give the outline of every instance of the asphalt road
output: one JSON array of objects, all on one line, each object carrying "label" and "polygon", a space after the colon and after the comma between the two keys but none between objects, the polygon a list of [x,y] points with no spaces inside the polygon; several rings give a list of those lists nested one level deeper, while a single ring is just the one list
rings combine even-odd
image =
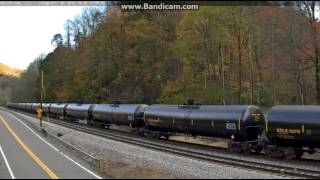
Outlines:
[{"label": "asphalt road", "polygon": [[[9,180],[13,176],[18,179],[46,179],[50,178],[54,179],[58,178],[65,179],[95,179],[99,177],[85,167],[74,161],[38,135],[34,131],[29,128],[20,120],[11,114],[7,112],[0,110],[0,147],[3,153],[0,153],[0,179],[9,178]],[[7,159],[7,163],[5,162],[5,158]],[[9,169],[11,169],[11,175]]]}]

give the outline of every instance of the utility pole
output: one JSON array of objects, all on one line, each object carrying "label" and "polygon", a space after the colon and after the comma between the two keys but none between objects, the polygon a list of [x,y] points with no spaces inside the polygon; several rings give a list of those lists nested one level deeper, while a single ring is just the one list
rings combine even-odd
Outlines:
[{"label": "utility pole", "polygon": [[207,80],[206,69],[204,72],[204,89],[207,89]]},{"label": "utility pole", "polygon": [[[42,106],[43,102],[43,69],[41,72],[41,101],[40,105],[41,111],[43,108],[43,104]],[[42,128],[43,127],[42,124],[42,113],[44,112],[41,112],[40,119],[40,127]]]}]

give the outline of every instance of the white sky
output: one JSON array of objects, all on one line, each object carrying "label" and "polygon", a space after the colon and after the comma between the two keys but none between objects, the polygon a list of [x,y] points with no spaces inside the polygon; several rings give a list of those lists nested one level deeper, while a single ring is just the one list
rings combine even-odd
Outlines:
[{"label": "white sky", "polygon": [[73,20],[76,15],[80,15],[84,6],[0,6],[0,63],[3,63],[7,65],[21,69],[26,69],[28,65],[42,53],[46,54],[52,51],[55,48],[50,44],[54,34],[58,33],[65,34],[64,25],[68,19]]}]

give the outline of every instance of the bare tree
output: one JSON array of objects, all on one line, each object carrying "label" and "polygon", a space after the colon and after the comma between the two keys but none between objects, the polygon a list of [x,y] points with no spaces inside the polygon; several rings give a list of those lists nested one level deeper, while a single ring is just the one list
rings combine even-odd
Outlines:
[{"label": "bare tree", "polygon": [[313,43],[313,48],[314,56],[312,60],[313,60],[315,67],[316,87],[316,96],[317,104],[320,104],[320,77],[319,70],[320,66],[319,61],[319,45],[317,41],[317,34],[318,34],[317,30],[316,25],[318,22],[316,16],[316,12],[318,5],[319,7],[319,2],[313,1],[297,1],[297,5],[301,13],[308,19],[313,38],[312,37]]},{"label": "bare tree", "polygon": [[65,23],[66,37],[66,43],[67,47],[71,47],[71,32],[72,28],[71,30],[72,23],[71,20],[67,20],[66,25]]}]

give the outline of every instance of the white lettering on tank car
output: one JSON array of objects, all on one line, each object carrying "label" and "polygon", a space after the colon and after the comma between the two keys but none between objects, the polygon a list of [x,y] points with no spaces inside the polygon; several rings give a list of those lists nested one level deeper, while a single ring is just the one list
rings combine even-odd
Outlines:
[{"label": "white lettering on tank car", "polygon": [[229,130],[236,130],[237,128],[236,127],[236,123],[226,123],[226,129]]}]

